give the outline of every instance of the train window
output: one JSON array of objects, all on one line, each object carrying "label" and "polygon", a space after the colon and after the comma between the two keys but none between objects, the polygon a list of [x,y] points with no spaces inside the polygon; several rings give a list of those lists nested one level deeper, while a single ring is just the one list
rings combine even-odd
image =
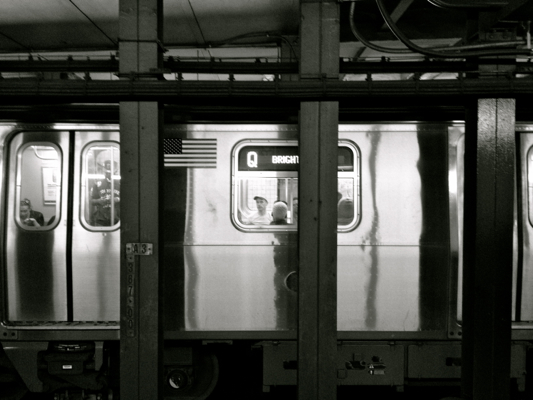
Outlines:
[{"label": "train window", "polygon": [[[239,143],[233,150],[233,172],[232,217],[234,223],[240,230],[252,232],[273,231],[289,231],[297,229],[298,213],[298,175],[299,161],[297,141],[274,141],[248,140]],[[338,182],[338,231],[347,231],[353,229],[358,222],[359,208],[357,184],[358,180],[358,149],[351,143],[342,140],[339,145]]]},{"label": "train window", "polygon": [[29,230],[46,230],[53,229],[58,223],[60,218],[61,168],[61,161],[60,150],[54,145],[50,143],[29,143],[20,149],[18,158],[17,195],[17,203],[15,209],[17,223],[21,228]]},{"label": "train window", "polygon": [[119,145],[114,142],[99,142],[89,144],[82,153],[82,161],[81,220],[86,229],[94,231],[105,231],[114,230],[119,227],[120,217],[120,174],[119,170],[120,152]]},{"label": "train window", "polygon": [[355,217],[354,186],[354,178],[338,178],[338,225],[343,227],[351,225],[354,221]]},{"label": "train window", "polygon": [[238,180],[238,198],[237,202],[239,206],[237,210],[239,224],[260,226],[265,225],[295,225],[297,217],[297,189],[298,183],[296,178],[242,178]]}]

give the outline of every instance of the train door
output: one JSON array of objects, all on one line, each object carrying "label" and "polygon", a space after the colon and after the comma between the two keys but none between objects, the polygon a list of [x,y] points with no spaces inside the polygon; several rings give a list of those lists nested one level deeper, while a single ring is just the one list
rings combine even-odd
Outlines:
[{"label": "train door", "polygon": [[9,321],[64,321],[68,319],[67,294],[67,229],[64,221],[67,215],[67,182],[69,159],[69,132],[22,132],[15,135],[9,146],[6,213],[6,271],[7,317]]},{"label": "train door", "polygon": [[119,275],[120,251],[120,159],[119,132],[115,131],[94,132],[77,134],[75,142],[74,182],[73,200],[74,206],[72,236],[72,255],[73,321],[119,321],[119,291],[120,279]]},{"label": "train door", "polygon": [[119,135],[117,131],[28,131],[16,133],[10,142],[7,169],[5,253],[7,320],[16,323],[32,321],[117,321],[119,317],[119,287],[120,214]]},{"label": "train door", "polygon": [[517,181],[518,186],[521,190],[518,191],[519,205],[517,215],[518,229],[515,229],[515,243],[520,243],[519,249],[515,244],[516,251],[515,252],[514,263],[518,273],[514,274],[513,283],[517,289],[516,304],[516,310],[513,316],[517,322],[529,322],[533,321],[533,210],[533,133],[530,133],[532,126],[519,127],[518,130],[522,130],[519,136],[519,147],[520,177]]}]

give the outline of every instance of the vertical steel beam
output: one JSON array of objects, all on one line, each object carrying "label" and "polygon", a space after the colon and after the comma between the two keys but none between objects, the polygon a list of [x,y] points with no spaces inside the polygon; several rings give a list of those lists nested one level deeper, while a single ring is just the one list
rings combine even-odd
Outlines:
[{"label": "vertical steel beam", "polygon": [[[300,119],[300,145],[299,200],[300,213],[299,226],[299,274],[298,351],[298,396],[299,400],[336,399],[337,313],[337,165],[338,129],[338,102],[327,101],[301,102]],[[309,1],[301,0],[301,13],[300,36],[301,42],[300,79],[338,79],[339,39],[339,10],[336,1]]]},{"label": "vertical steel beam", "polygon": [[339,41],[340,34],[339,15],[339,7],[336,0],[301,0],[300,9],[300,41],[301,45],[300,64],[300,77],[303,79],[321,79],[325,78],[338,79],[339,69],[339,50],[340,46]]},{"label": "vertical steel beam", "polygon": [[337,231],[337,154],[338,102],[306,102],[301,105],[300,127],[301,131],[300,150],[299,194],[300,217],[299,222],[299,304],[298,345],[298,394],[300,400],[319,399],[334,399],[336,394],[337,317]]},{"label": "vertical steel beam", "polygon": [[465,164],[465,211],[463,303],[463,359],[462,376],[463,398],[478,400],[504,400],[510,398],[510,375],[512,280],[513,223],[515,152],[515,99],[480,99],[478,103],[477,132],[466,131]]},{"label": "vertical steel beam", "polygon": [[[159,261],[162,247],[159,235],[159,217],[160,201],[159,174],[160,166],[159,147],[162,116],[157,102],[120,102],[122,203],[121,224],[121,328],[120,397],[135,400],[160,399],[162,351],[162,341]],[[120,0],[120,44],[120,74],[131,79],[155,79],[148,74],[160,68],[162,62],[160,41],[162,26],[162,0]],[[153,245],[153,253],[149,255],[138,255],[126,254],[126,243],[148,243]]]}]

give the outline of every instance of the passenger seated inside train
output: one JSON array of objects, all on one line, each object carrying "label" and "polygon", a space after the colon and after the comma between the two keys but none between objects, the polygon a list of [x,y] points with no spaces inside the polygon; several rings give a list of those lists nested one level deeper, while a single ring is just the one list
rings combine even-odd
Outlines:
[{"label": "passenger seated inside train", "polygon": [[247,218],[245,222],[246,224],[261,225],[269,225],[272,220],[272,216],[267,213],[268,200],[261,196],[255,196],[254,199],[256,202],[257,212],[253,213],[250,217]]},{"label": "passenger seated inside train", "polygon": [[350,224],[353,220],[354,216],[354,201],[350,198],[342,198],[338,204],[338,225],[346,225]]},{"label": "passenger seated inside train", "polygon": [[27,226],[38,227],[44,226],[44,219],[43,214],[37,211],[32,210],[31,201],[25,197],[20,203],[20,219],[23,224]]},{"label": "passenger seated inside train", "polygon": [[111,226],[117,224],[120,219],[120,182],[117,180],[112,181],[112,173],[114,174],[117,168],[117,162],[113,163],[113,172],[111,166],[111,161],[106,160],[103,165],[105,174],[105,178],[103,179],[96,180],[91,189],[91,205],[94,206],[94,210],[92,218],[92,225],[97,226]]},{"label": "passenger seated inside train", "polygon": [[272,215],[273,219],[270,223],[270,225],[287,225],[287,210],[288,210],[286,202],[279,200],[278,200],[273,204]]}]

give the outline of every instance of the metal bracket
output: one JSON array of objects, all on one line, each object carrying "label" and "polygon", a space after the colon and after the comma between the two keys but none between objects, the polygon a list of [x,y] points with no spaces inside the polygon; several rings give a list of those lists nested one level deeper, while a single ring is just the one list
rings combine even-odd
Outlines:
[{"label": "metal bracket", "polygon": [[9,329],[9,328],[5,323],[1,322],[0,325],[0,340],[14,340],[18,339],[18,330],[14,329]]},{"label": "metal bracket", "polygon": [[151,243],[127,243],[126,246],[126,254],[131,255],[142,255],[146,256],[148,255],[152,255],[153,249],[153,244]]}]

